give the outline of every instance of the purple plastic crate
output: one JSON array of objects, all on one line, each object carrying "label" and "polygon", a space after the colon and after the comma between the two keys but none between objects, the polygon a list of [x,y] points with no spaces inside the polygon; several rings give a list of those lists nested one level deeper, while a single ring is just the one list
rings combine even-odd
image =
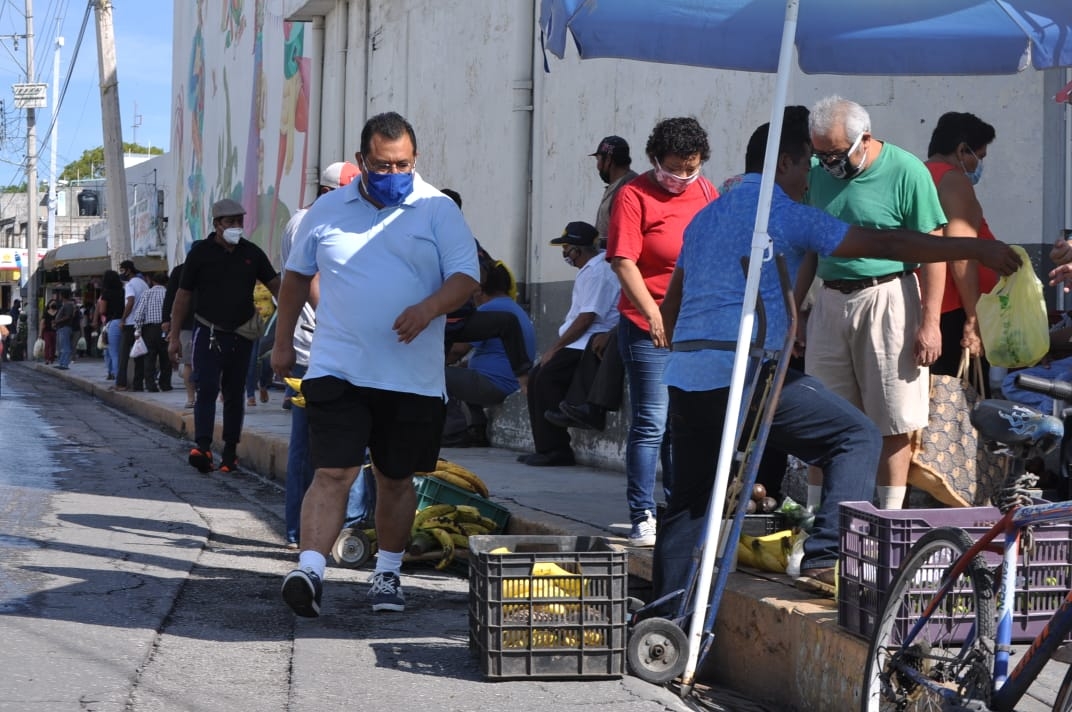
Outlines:
[{"label": "purple plastic crate", "polygon": [[[838,614],[839,624],[852,633],[869,639],[874,631],[886,591],[911,548],[926,532],[936,527],[949,526],[962,527],[973,538],[981,537],[1001,516],[995,507],[881,510],[866,502],[841,503],[839,514],[840,534]],[[1019,572],[1027,591],[1018,591],[1014,608],[1013,642],[1029,642],[1041,631],[1072,586],[1072,547],[1069,543],[1072,523],[1039,525],[1035,530],[1035,550],[1027,567],[1020,563]],[[973,616],[966,601],[957,601],[950,619],[938,622],[948,628],[967,621]],[[998,554],[983,553],[990,565],[1001,563]],[[900,623],[904,633],[910,623],[907,619]],[[935,565],[936,577],[941,566]]]}]

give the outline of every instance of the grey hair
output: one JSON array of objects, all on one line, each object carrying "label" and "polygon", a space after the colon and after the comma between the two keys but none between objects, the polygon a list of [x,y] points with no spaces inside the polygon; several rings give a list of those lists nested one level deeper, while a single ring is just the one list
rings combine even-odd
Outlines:
[{"label": "grey hair", "polygon": [[809,117],[809,131],[814,135],[829,136],[836,126],[843,125],[847,140],[853,143],[864,133],[871,131],[871,124],[868,112],[859,104],[836,95],[831,95],[816,102],[812,108]]}]

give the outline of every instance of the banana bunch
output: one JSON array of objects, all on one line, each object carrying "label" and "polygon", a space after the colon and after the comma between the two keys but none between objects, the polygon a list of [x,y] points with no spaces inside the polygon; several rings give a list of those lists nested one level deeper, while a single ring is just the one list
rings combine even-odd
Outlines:
[{"label": "banana bunch", "polygon": [[793,544],[793,535],[792,530],[786,530],[758,537],[742,534],[738,543],[737,552],[737,560],[740,565],[776,573],[785,573]]},{"label": "banana bunch", "polygon": [[424,473],[417,473],[421,476],[435,478],[486,498],[490,495],[488,489],[482,480],[473,472],[455,463],[439,459],[435,471]]},{"label": "banana bunch", "polygon": [[297,393],[291,397],[291,402],[294,407],[305,407],[306,403],[304,395],[301,392],[301,388],[302,378],[286,377],[284,380],[285,384]]},{"label": "banana bunch", "polygon": [[421,556],[437,550],[443,552],[435,568],[442,570],[448,567],[454,559],[457,548],[468,549],[468,536],[493,533],[499,528],[495,521],[482,515],[476,507],[469,505],[433,504],[417,512],[414,519],[408,551],[411,556]]},{"label": "banana bunch", "polygon": [[593,629],[580,630],[572,629],[535,629],[530,632],[526,629],[514,630],[509,629],[503,631],[503,646],[507,648],[529,648],[531,643],[531,648],[580,648],[582,636],[586,647],[598,647],[604,645],[604,637],[601,631]]}]

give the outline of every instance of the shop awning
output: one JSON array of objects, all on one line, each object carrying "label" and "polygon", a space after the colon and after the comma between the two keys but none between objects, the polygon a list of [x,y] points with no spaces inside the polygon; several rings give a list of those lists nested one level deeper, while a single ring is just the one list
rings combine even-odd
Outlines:
[{"label": "shop awning", "polygon": [[[110,262],[107,237],[59,246],[45,254],[41,267],[47,270],[54,270],[66,266],[71,277],[100,276],[107,270],[113,268]],[[144,272],[167,270],[167,261],[160,257],[140,255],[136,255],[132,257],[138,270]]]}]

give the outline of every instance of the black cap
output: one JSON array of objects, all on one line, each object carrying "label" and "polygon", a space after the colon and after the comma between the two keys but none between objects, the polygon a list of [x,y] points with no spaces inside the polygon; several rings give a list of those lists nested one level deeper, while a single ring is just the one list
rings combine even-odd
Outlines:
[{"label": "black cap", "polygon": [[550,245],[569,245],[585,247],[594,245],[598,237],[598,232],[594,226],[582,221],[575,221],[568,224],[560,236],[555,238],[550,241]]},{"label": "black cap", "polygon": [[612,135],[603,138],[595,152],[588,155],[593,156],[610,156],[620,162],[625,162],[630,160],[629,145],[626,140],[619,136]]}]

